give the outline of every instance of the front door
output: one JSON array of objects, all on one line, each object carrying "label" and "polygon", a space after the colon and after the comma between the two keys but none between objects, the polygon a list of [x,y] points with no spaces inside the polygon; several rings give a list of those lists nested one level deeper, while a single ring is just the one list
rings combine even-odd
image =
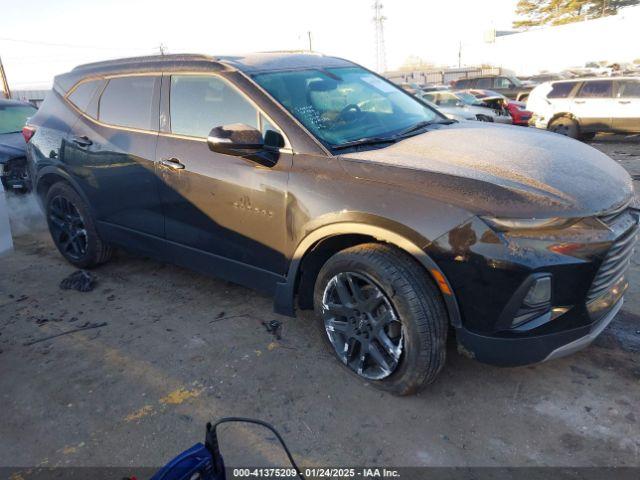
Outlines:
[{"label": "front door", "polygon": [[175,74],[163,78],[163,103],[164,118],[170,131],[160,135],[156,156],[159,176],[162,181],[161,195],[165,217],[166,239],[190,248],[192,252],[198,252],[223,260],[224,265],[234,262],[241,269],[258,272],[262,271],[283,275],[286,268],[285,255],[285,206],[291,158],[290,153],[283,153],[274,167],[266,167],[245,158],[216,153],[209,150],[206,139],[210,130],[217,126],[240,123],[264,129],[275,129],[247,98],[230,82],[218,75],[197,75]]},{"label": "front door", "polygon": [[614,130],[624,132],[635,133],[640,132],[640,79],[626,79],[618,81],[618,93],[613,105],[613,126]]}]

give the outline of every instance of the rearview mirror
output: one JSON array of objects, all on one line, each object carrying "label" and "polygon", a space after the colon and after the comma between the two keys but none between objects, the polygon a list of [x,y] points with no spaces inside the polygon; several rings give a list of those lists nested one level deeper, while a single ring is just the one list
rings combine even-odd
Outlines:
[{"label": "rearview mirror", "polygon": [[211,130],[208,136],[207,141],[210,150],[219,153],[237,156],[244,156],[254,154],[260,151],[264,148],[264,141],[260,131],[246,124],[232,124],[215,127]]}]

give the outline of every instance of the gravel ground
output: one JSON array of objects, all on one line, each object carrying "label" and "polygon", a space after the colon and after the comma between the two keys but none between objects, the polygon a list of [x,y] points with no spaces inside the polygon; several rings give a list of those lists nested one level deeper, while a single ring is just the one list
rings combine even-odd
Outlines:
[{"label": "gravel ground", "polygon": [[[15,251],[0,260],[0,466],[158,466],[202,438],[205,421],[228,415],[252,416],[269,421],[279,428],[299,462],[305,465],[557,466],[640,466],[640,257],[634,257],[631,274],[632,282],[622,313],[592,346],[570,357],[531,367],[503,369],[483,365],[456,354],[455,345],[449,345],[447,366],[436,383],[418,396],[397,398],[381,392],[345,373],[325,350],[308,314],[292,320],[272,314],[271,300],[249,290],[173,266],[121,253],[110,263],[96,270],[98,288],[88,293],[59,290],[60,281],[75,270],[59,257],[30,202],[13,203]],[[229,464],[284,464],[284,458],[272,438],[251,427],[228,427],[222,437]],[[640,137],[599,136],[592,144],[612,157],[640,179]],[[25,346],[28,342],[74,328],[104,322],[108,325]],[[283,323],[281,340],[266,331],[262,323],[277,319]]]}]

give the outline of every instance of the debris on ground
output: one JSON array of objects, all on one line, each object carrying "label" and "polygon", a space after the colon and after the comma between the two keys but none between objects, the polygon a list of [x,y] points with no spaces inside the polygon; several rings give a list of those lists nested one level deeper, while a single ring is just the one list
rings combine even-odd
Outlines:
[{"label": "debris on ground", "polygon": [[74,289],[81,292],[87,292],[92,291],[95,287],[97,279],[93,274],[85,270],[78,270],[61,281],[60,286],[61,289],[66,290]]},{"label": "debris on ground", "polygon": [[62,332],[52,335],[27,342],[23,343],[23,346],[29,346],[38,343],[53,339],[59,337],[77,332],[91,329],[100,328],[108,325],[108,322],[97,323],[93,324],[88,322],[83,325],[83,326],[73,329]]},{"label": "debris on ground", "polygon": [[262,321],[262,325],[266,328],[267,332],[271,333],[277,340],[281,340],[281,331],[282,325],[280,321],[276,320],[272,320],[268,322],[269,323]]}]

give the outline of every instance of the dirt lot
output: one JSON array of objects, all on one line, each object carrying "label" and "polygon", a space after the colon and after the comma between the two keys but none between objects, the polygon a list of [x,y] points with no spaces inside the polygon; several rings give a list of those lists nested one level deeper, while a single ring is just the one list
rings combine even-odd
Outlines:
[{"label": "dirt lot", "polygon": [[[199,275],[180,268],[121,253],[112,262],[95,271],[99,284],[92,293],[59,290],[59,282],[74,270],[60,258],[37,218],[28,217],[29,207],[21,204],[14,215],[16,251],[0,259],[0,466],[157,466],[202,438],[205,422],[222,416],[241,415],[269,420],[279,428],[302,465],[575,466],[640,465],[640,257],[636,254],[631,273],[632,283],[623,311],[593,346],[571,357],[526,368],[502,369],[486,366],[458,355],[453,344],[449,346],[447,367],[437,382],[417,397],[397,398],[376,390],[340,369],[323,347],[308,315],[293,319],[273,315],[270,300],[244,288]],[[271,438],[252,428],[229,427],[223,436],[229,463],[284,464],[284,458]],[[640,179],[640,138],[599,137],[592,145],[608,153]],[[25,346],[27,342],[87,324],[106,322],[106,326]],[[274,318],[283,322],[282,340],[275,339],[261,324]]]}]

